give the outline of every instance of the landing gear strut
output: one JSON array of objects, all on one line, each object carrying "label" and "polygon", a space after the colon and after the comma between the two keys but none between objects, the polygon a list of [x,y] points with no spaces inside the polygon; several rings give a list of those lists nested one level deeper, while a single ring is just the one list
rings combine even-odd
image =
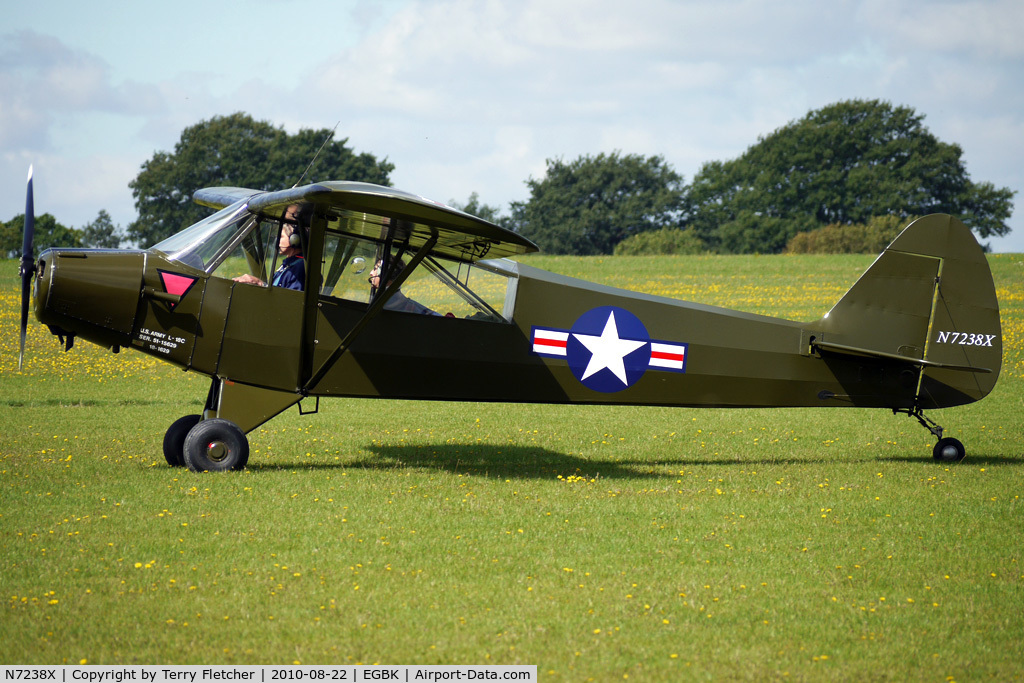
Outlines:
[{"label": "landing gear strut", "polygon": [[922,410],[918,405],[911,409],[894,409],[894,413],[904,413],[914,418],[932,434],[937,438],[937,442],[933,449],[933,458],[940,462],[960,462],[966,455],[966,450],[963,444],[957,439],[950,437],[943,437],[943,427],[924,415]]}]

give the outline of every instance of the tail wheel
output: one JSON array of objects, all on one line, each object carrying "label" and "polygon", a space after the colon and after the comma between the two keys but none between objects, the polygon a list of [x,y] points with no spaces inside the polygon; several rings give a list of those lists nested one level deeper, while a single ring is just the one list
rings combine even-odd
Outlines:
[{"label": "tail wheel", "polygon": [[902,412],[917,419],[919,423],[931,432],[938,440],[933,450],[933,457],[936,461],[954,463],[963,460],[966,455],[966,450],[964,446],[959,440],[949,437],[943,437],[943,427],[924,415],[919,405],[912,408],[893,409],[894,414]]},{"label": "tail wheel", "polygon": [[245,434],[231,421],[220,419],[208,419],[198,423],[189,431],[185,439],[183,449],[184,463],[192,472],[241,470],[246,466],[249,455],[249,446]]},{"label": "tail wheel", "polygon": [[188,415],[177,420],[168,428],[163,441],[163,451],[166,460],[171,467],[181,467],[185,466],[184,457],[184,445],[187,435],[200,421],[200,415]]},{"label": "tail wheel", "polygon": [[942,462],[960,462],[966,455],[966,450],[963,444],[955,438],[948,437],[939,439],[933,450],[933,456],[935,460]]}]

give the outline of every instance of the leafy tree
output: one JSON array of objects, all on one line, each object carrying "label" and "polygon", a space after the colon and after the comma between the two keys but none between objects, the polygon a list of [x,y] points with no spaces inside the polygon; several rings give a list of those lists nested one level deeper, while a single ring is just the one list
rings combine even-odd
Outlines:
[{"label": "leafy tree", "polygon": [[806,217],[786,219],[744,209],[733,219],[721,225],[717,232],[719,252],[739,254],[744,253],[780,253],[792,237],[803,230],[811,229],[816,225]]},{"label": "leafy tree", "polygon": [[128,227],[128,236],[144,247],[150,245],[207,216],[209,211],[192,202],[192,195],[197,189],[213,186],[234,186],[262,190],[278,190],[319,179],[364,181],[387,185],[394,164],[379,160],[367,153],[357,154],[346,146],[347,140],[333,141],[333,130],[303,129],[293,136],[265,121],[257,121],[242,112],[227,116],[218,116],[184,129],[173,153],[158,152],[144,164],[140,173],[130,184],[140,217]]},{"label": "leafy tree", "polygon": [[100,209],[96,219],[81,228],[83,245],[88,247],[109,248],[117,248],[121,246],[123,236],[119,227],[114,225],[110,215],[106,210]]},{"label": "leafy tree", "polygon": [[660,156],[622,155],[616,152],[609,155],[583,156],[571,162],[548,159],[545,178],[527,180],[531,195],[527,202],[513,202],[511,223],[518,232],[535,242],[546,252],[583,255],[612,253],[615,245],[631,235],[665,227],[678,227],[683,180]]},{"label": "leafy tree", "polygon": [[[35,216],[33,242],[34,251],[37,256],[44,250],[51,247],[83,247],[81,231],[61,225],[50,213]],[[24,224],[25,218],[24,214],[19,214],[6,223],[0,224],[0,254],[7,258],[20,258],[23,244]]]},{"label": "leafy tree", "polygon": [[[741,249],[766,252],[780,251],[795,232],[828,225],[866,224],[873,216],[891,214],[901,217],[939,212],[957,215],[981,237],[1006,234],[1010,227],[1005,223],[1012,213],[1013,190],[970,181],[959,145],[940,142],[922,123],[924,117],[907,107],[895,107],[887,102],[852,100],[829,105],[764,137],[733,162],[707,162],[694,178],[686,196],[687,218],[704,241],[729,251]],[[767,241],[758,243],[759,232]]]},{"label": "leafy tree", "polygon": [[22,235],[11,223],[0,222],[0,257],[7,258],[16,258],[20,257],[22,245]]},{"label": "leafy tree", "polygon": [[692,229],[682,229],[670,227],[656,230],[650,230],[630,236],[617,244],[614,249],[614,255],[691,255],[703,253],[706,249],[700,239]]}]

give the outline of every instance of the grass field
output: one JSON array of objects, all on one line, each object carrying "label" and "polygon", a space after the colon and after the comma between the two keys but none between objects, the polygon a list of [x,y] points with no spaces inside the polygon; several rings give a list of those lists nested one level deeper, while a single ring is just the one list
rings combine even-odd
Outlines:
[{"label": "grass field", "polygon": [[[160,450],[165,429],[177,417],[200,410],[209,382],[129,350],[116,356],[82,341],[67,355],[43,327],[32,320],[25,372],[17,372],[17,263],[0,260],[0,586],[0,663],[241,663],[536,664],[543,680],[1020,680],[1024,670],[1024,256],[990,256],[1001,306],[1005,352],[1001,382],[984,402],[929,414],[968,447],[968,459],[953,466],[932,462],[933,438],[910,418],[870,410],[730,410],[458,404],[334,399],[323,402],[318,417],[289,411],[250,434],[252,456],[245,472],[205,476],[167,467]],[[861,256],[529,258],[533,265],[609,284],[795,319],[819,318],[872,260]]]}]

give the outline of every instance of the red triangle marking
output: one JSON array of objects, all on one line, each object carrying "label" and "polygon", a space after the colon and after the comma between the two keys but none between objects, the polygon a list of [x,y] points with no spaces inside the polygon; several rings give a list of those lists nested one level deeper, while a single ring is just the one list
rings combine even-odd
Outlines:
[{"label": "red triangle marking", "polygon": [[[168,272],[165,270],[157,270],[160,274],[160,279],[164,284],[164,290],[169,294],[182,297],[199,281],[199,278],[192,278],[188,275],[180,275],[175,272]],[[175,304],[171,304],[172,309]]]},{"label": "red triangle marking", "polygon": [[182,295],[187,292],[196,281],[197,278],[184,276],[172,273],[161,272],[161,277],[165,288],[168,293],[175,295]]}]

